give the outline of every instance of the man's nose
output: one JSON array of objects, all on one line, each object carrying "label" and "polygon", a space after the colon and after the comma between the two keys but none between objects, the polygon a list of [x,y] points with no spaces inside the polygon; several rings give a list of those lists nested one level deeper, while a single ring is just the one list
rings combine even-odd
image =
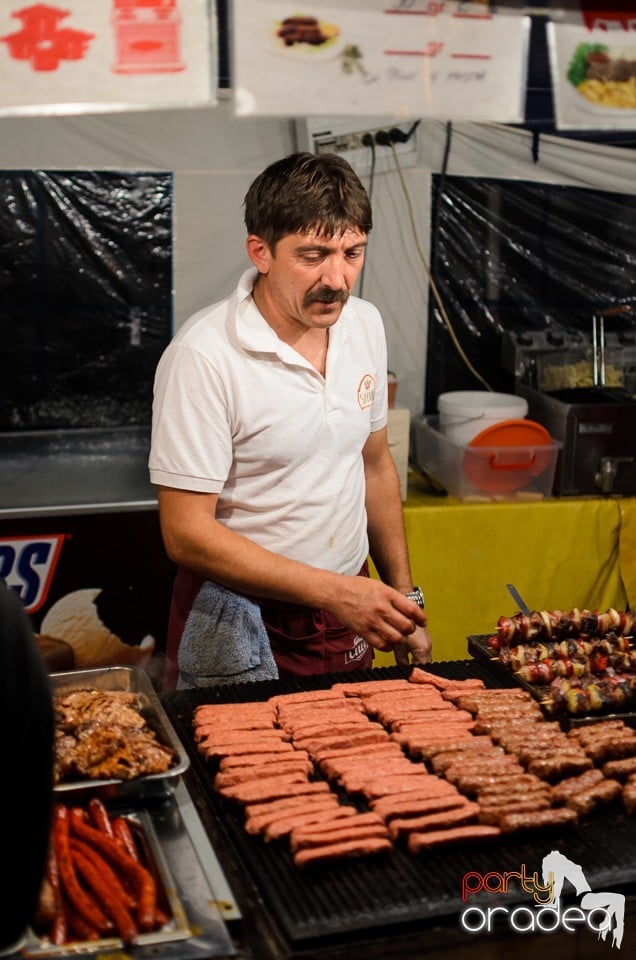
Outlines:
[{"label": "man's nose", "polygon": [[334,290],[340,290],[346,287],[345,272],[346,263],[343,257],[334,256],[328,258],[323,265],[323,270],[321,280],[324,286]]}]

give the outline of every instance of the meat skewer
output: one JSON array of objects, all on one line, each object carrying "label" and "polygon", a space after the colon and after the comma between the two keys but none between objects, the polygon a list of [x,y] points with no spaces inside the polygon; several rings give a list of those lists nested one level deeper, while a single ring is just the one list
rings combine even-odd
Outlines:
[{"label": "meat skewer", "polygon": [[544,702],[544,706],[549,713],[556,715],[561,713],[578,714],[600,711],[607,708],[621,708],[633,701],[636,690],[636,677],[615,675],[604,677],[593,676],[567,679],[561,678],[555,679],[550,686],[550,695]]},{"label": "meat skewer", "polygon": [[636,654],[629,653],[607,656],[599,653],[598,655],[582,656],[572,659],[546,659],[533,663],[529,663],[515,670],[515,674],[528,683],[539,684],[546,684],[559,677],[583,677],[591,674],[596,675],[605,673],[608,669],[632,672],[636,670]]},{"label": "meat skewer", "polygon": [[618,611],[611,607],[606,613],[575,608],[568,613],[559,610],[549,611],[545,610],[533,611],[528,615],[517,613],[510,617],[500,617],[497,623],[497,632],[489,641],[490,646],[494,649],[534,640],[558,640],[570,637],[604,637],[611,632],[617,636],[627,636],[632,634],[635,618],[631,611]]},{"label": "meat skewer", "polygon": [[498,655],[499,663],[515,671],[526,665],[546,660],[561,660],[589,658],[592,662],[631,652],[631,639],[624,636],[610,637],[602,638],[570,638],[559,641],[531,642],[514,646],[505,646],[500,649]]}]

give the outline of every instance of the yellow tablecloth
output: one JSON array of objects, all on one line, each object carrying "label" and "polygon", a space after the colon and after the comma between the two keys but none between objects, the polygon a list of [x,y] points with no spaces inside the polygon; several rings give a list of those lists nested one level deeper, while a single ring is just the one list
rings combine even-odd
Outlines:
[{"label": "yellow tablecloth", "polygon": [[[453,660],[467,657],[467,636],[493,632],[499,616],[513,614],[517,609],[505,586],[513,582],[529,606],[536,609],[609,608],[623,609],[636,603],[636,498],[601,497],[548,499],[532,502],[469,503],[425,492],[417,474],[412,478],[403,508],[414,582],[424,589],[435,660]],[[395,662],[391,655],[376,654],[376,667]]]}]

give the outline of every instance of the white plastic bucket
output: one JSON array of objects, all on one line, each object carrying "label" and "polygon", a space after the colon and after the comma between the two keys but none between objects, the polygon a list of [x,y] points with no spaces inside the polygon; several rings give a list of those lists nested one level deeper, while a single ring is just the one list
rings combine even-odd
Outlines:
[{"label": "white plastic bucket", "polygon": [[439,425],[441,430],[452,442],[465,445],[485,429],[493,424],[508,420],[525,418],[528,412],[528,403],[526,399],[519,396],[487,391],[456,391],[442,394],[438,396]]}]

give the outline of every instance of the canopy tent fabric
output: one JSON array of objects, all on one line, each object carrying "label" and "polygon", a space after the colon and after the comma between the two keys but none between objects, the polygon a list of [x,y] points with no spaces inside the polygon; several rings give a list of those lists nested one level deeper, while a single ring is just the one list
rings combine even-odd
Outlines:
[{"label": "canopy tent fabric", "polygon": [[[283,119],[236,120],[228,101],[220,101],[216,107],[60,117],[0,117],[0,170],[59,170],[170,171],[173,179],[173,312],[175,329],[193,312],[228,293],[245,264],[242,198],[253,176],[269,162],[296,148],[294,121]],[[417,164],[402,172],[410,195],[419,244],[425,257],[430,257],[430,238],[434,213],[430,199],[434,175],[543,183],[635,194],[634,153],[631,149],[541,134],[515,127],[425,120],[416,131],[418,153]],[[374,192],[375,225],[365,274],[365,295],[381,308],[387,328],[390,364],[400,377],[398,401],[416,414],[422,411],[427,360],[428,277],[415,243],[399,170],[377,174]]]},{"label": "canopy tent fabric", "polygon": [[[636,153],[629,148],[544,134],[510,126],[494,124],[452,123],[451,128],[451,143],[446,171],[449,175],[504,178],[583,187],[612,191],[636,193]],[[435,171],[443,170],[449,125],[440,121],[423,121],[419,131],[420,157],[423,164]]]}]

